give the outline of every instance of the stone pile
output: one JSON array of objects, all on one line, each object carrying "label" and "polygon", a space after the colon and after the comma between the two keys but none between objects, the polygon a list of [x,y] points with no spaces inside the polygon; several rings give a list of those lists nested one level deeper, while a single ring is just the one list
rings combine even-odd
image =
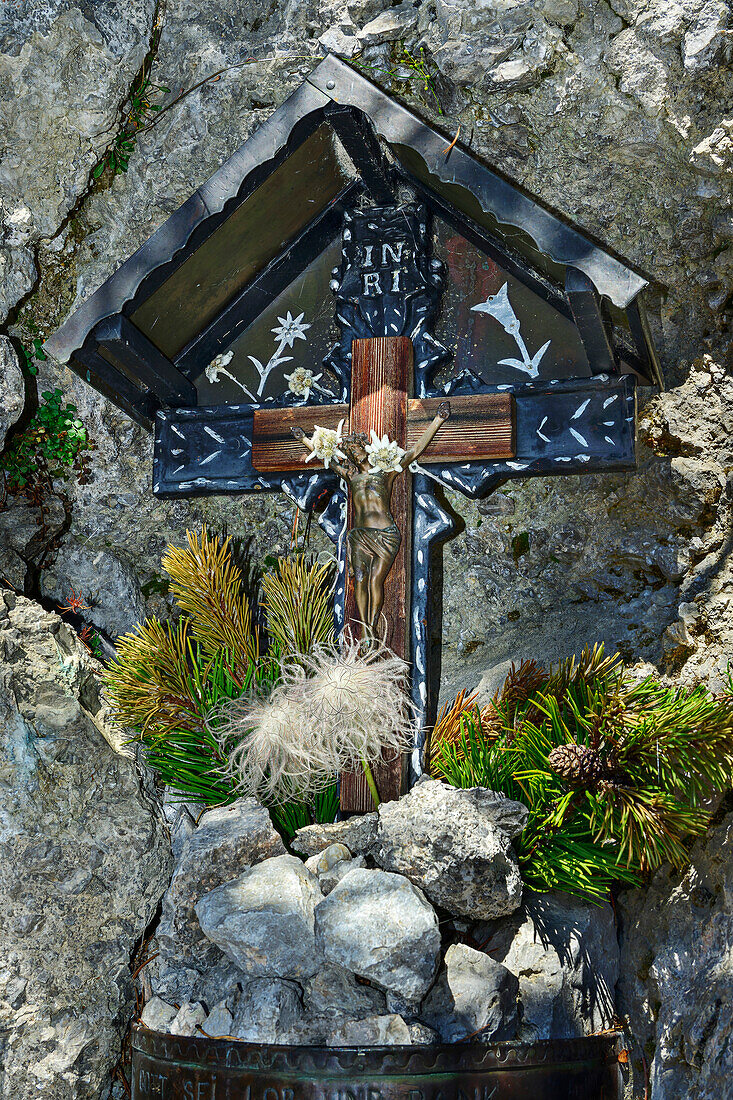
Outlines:
[{"label": "stone pile", "polygon": [[399,801],[383,805],[378,812],[332,825],[313,825],[299,831],[288,854],[263,807],[251,798],[198,816],[198,808],[169,802],[166,807],[177,863],[163,906],[151,962],[143,973],[147,999],[141,1021],[150,1028],[179,1035],[227,1036],[251,1042],[345,1046],[426,1044],[475,1038],[486,1042],[517,1038],[571,1037],[609,1026],[614,1011],[613,994],[618,974],[618,949],[611,908],[586,906],[561,895],[535,895],[523,889],[512,841],[523,830],[527,808],[487,789],[458,790],[427,778]]}]

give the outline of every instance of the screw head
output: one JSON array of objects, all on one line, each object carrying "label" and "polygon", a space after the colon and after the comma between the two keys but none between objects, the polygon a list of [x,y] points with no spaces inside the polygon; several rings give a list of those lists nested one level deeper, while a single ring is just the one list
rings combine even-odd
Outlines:
[{"label": "screw head", "polygon": [[333,90],[335,87],[335,80],[331,79],[329,79],[326,84],[326,88],[329,90]]}]

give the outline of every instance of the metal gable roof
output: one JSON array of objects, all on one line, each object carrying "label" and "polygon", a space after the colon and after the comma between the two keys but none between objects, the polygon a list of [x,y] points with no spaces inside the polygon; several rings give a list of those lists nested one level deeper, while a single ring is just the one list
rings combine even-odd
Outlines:
[{"label": "metal gable roof", "polygon": [[[287,161],[297,131],[341,107],[351,107],[365,116],[388,147],[401,173],[455,213],[520,253],[525,263],[544,277],[561,284],[563,268],[576,269],[589,278],[598,293],[627,314],[637,346],[644,348],[650,375],[662,380],[642,310],[635,301],[648,281],[456,144],[447,153],[445,137],[341,60],[329,54],[307,79],[172,216],[79,307],[46,342],[47,351],[60,361],[80,369],[81,350],[102,321],[130,312],[130,302],[144,300],[147,288],[159,287],[166,271],[173,271],[277,165]],[[366,182],[370,146],[366,140],[358,166]]]}]

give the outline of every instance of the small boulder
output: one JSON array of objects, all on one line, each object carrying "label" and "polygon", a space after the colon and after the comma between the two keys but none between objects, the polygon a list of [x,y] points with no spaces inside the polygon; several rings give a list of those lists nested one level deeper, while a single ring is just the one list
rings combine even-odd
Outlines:
[{"label": "small boulder", "polygon": [[408,1002],[419,1003],[431,984],[438,966],[440,947],[440,934],[436,914],[421,892],[403,877],[378,870],[357,868],[350,871],[326,898],[317,905],[315,914],[316,942],[327,959],[372,982],[383,990],[397,993]]},{"label": "small boulder", "polygon": [[231,1034],[238,1039],[249,1042],[266,1043],[284,1043],[288,1041],[286,1035],[298,1022],[302,1014],[301,991],[296,983],[279,979],[259,978],[248,982],[244,987],[235,1009]]},{"label": "small boulder", "polygon": [[474,936],[488,953],[519,978],[519,994],[523,1012],[522,1035],[529,1040],[579,1037],[611,1026],[615,1010],[614,993],[619,973],[619,947],[611,905],[590,905],[560,892],[540,894],[527,890],[522,907],[508,919],[474,930]]},{"label": "small boulder", "polygon": [[318,855],[331,845],[335,843],[343,844],[353,856],[370,854],[376,840],[378,816],[375,811],[361,816],[330,824],[314,824],[298,830],[290,845],[294,851],[307,857]]},{"label": "small boulder", "polygon": [[166,1002],[158,996],[153,996],[146,1004],[140,1016],[140,1022],[146,1027],[159,1032],[169,1032],[170,1027],[177,1015],[179,1010]]},{"label": "small boulder", "polygon": [[422,1007],[421,1016],[428,1025],[436,1030],[443,1042],[456,1042],[472,1037],[482,1042],[491,1042],[514,1038],[517,1027],[517,996],[519,984],[515,975],[487,955],[462,944],[454,944],[447,949],[444,966]]},{"label": "small boulder", "polygon": [[436,780],[425,780],[398,801],[383,804],[379,810],[376,845],[372,856],[381,868],[403,875],[421,889],[432,902],[455,915],[475,919],[490,919],[512,913],[521,904],[522,880],[510,839],[522,831],[528,815],[526,807],[486,788],[457,789]]},{"label": "small boulder", "polygon": [[440,1037],[436,1031],[425,1024],[418,1020],[413,1020],[408,1023],[408,1029],[410,1037],[410,1043],[413,1045],[434,1045],[440,1042]]},{"label": "small boulder", "polygon": [[282,855],[264,861],[233,880],[204,895],[196,905],[196,913],[205,936],[224,952],[248,978],[278,978],[300,980],[313,976],[323,963],[314,937],[314,910],[322,897],[316,878],[296,856]]},{"label": "small boulder", "polygon": [[352,973],[340,966],[326,965],[315,975],[304,983],[304,1005],[306,1013],[314,1017],[323,1016],[332,1019],[337,1015],[347,1016],[352,1019],[360,1019],[366,1016],[383,1015],[387,1013],[385,996],[382,992],[369,986],[359,984]]},{"label": "small boulder", "polygon": [[347,1020],[334,1027],[327,1040],[327,1045],[332,1047],[353,1046],[362,1047],[366,1046],[411,1045],[410,1029],[400,1016],[393,1014],[367,1017],[360,1020]]},{"label": "small boulder", "polygon": [[312,856],[306,861],[306,867],[317,876],[320,888],[324,896],[331,892],[345,874],[356,867],[362,867],[366,864],[363,856],[358,856],[352,859],[349,849],[343,843],[333,843],[318,855]]},{"label": "small boulder", "polygon": [[161,955],[159,969],[189,969],[196,975],[222,963],[221,955],[204,936],[195,913],[195,906],[201,897],[220,885],[234,879],[251,866],[271,857],[286,853],[281,838],[272,825],[268,811],[253,798],[242,798],[230,805],[210,810],[201,817],[197,826],[188,837],[183,836],[176,850],[180,853],[170,885],[163,899],[161,920],[156,935],[156,948]]},{"label": "small boulder", "polygon": [[228,1037],[233,1035],[233,1018],[227,1004],[226,1000],[221,1000],[212,1010],[206,1018],[202,1026],[202,1030],[205,1035],[212,1038],[221,1037]]},{"label": "small boulder", "polygon": [[199,1003],[191,1003],[185,1002],[180,1008],[168,1029],[170,1034],[174,1035],[191,1037],[201,1034],[200,1028],[205,1022],[207,1015],[206,1009]]}]

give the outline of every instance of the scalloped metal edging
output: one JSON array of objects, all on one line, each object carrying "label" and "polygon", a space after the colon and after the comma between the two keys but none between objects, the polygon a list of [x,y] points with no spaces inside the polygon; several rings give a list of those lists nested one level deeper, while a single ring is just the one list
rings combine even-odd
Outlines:
[{"label": "scalloped metal edging", "polygon": [[432,1046],[348,1048],[302,1047],[250,1044],[228,1040],[169,1036],[138,1026],[133,1031],[133,1100],[312,1100],[507,1100],[621,1100],[622,1082],[619,1061],[624,1045],[622,1033],[614,1032],[584,1038],[488,1044],[470,1043]]}]

